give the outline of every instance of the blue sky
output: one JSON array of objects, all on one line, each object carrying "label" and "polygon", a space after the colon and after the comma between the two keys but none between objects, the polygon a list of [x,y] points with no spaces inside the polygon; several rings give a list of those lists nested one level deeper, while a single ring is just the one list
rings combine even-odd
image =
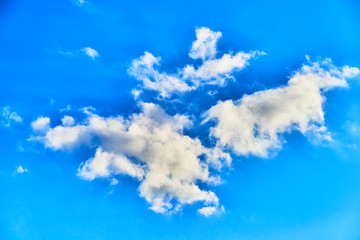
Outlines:
[{"label": "blue sky", "polygon": [[130,2],[87,0],[43,1],[4,1],[0,2],[0,150],[0,239],[85,239],[89,240],[136,239],[165,239],[318,240],[360,240],[360,104],[359,100],[360,36],[360,4],[356,1],[226,1],[134,1]]}]

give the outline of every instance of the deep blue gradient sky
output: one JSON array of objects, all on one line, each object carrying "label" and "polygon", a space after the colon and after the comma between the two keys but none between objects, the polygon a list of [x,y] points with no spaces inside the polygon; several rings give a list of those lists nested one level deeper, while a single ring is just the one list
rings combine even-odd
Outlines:
[{"label": "deep blue gradient sky", "polygon": [[[335,65],[360,67],[360,3],[354,0],[300,1],[227,1],[114,1],[87,0],[81,7],[74,1],[15,0],[0,2],[0,107],[8,106],[22,118],[23,122],[12,122],[10,127],[0,126],[0,239],[19,240],[59,239],[96,240],[131,239],[220,239],[255,240],[360,240],[360,77],[349,80],[349,88],[334,89],[325,94],[327,100],[324,105],[325,124],[336,142],[329,144],[313,144],[298,132],[285,135],[286,143],[276,156],[266,159],[255,157],[234,157],[231,169],[224,170],[222,176],[224,183],[212,188],[217,194],[226,210],[223,214],[206,218],[196,212],[199,204],[187,205],[181,214],[165,215],[154,213],[144,199],[138,196],[138,183],[129,177],[118,177],[119,184],[111,187],[108,180],[96,179],[90,182],[80,179],[76,174],[79,164],[93,155],[94,151],[84,147],[71,152],[53,151],[45,148],[39,143],[27,141],[32,134],[30,123],[40,116],[50,116],[54,126],[58,125],[64,113],[59,110],[71,105],[71,115],[82,117],[77,109],[92,105],[101,116],[120,115],[127,116],[139,110],[130,91],[139,84],[127,71],[132,61],[147,51],[163,58],[161,70],[172,72],[189,63],[188,51],[195,38],[195,28],[203,26],[223,33],[217,49],[222,53],[257,50],[268,53],[255,60],[244,70],[235,74],[237,80],[220,89],[216,97],[202,96],[192,93],[183,97],[197,106],[193,113],[198,114],[208,109],[219,100],[238,99],[244,95],[286,84],[292,72],[298,69],[306,62],[305,56],[331,58]],[[75,52],[90,45],[101,55],[94,60],[83,54],[68,55],[63,52]],[[19,165],[30,171],[12,176]],[[164,109],[173,114],[172,104],[164,104]],[[188,134],[204,135],[201,127]],[[147,99],[153,99],[150,93]]]}]

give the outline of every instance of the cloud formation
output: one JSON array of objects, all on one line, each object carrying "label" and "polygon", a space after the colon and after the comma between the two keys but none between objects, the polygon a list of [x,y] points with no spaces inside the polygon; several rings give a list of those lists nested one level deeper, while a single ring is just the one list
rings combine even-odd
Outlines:
[{"label": "cloud formation", "polygon": [[189,56],[193,59],[200,59],[205,60],[209,58],[213,58],[216,56],[217,50],[217,43],[218,39],[222,36],[222,32],[217,32],[211,31],[209,28],[204,27],[196,29],[196,39],[192,44],[189,54]]},{"label": "cloud formation", "polygon": [[216,48],[217,41],[221,36],[221,32],[214,32],[207,28],[204,27],[196,29],[196,35],[197,39],[193,42],[189,54],[192,59],[201,59],[203,64],[198,67],[191,65],[186,65],[185,67],[177,69],[176,73],[170,74],[165,72],[161,72],[157,69],[160,65],[161,57],[156,57],[146,51],[144,55],[134,60],[128,70],[129,74],[142,82],[143,88],[158,92],[159,96],[163,98],[168,98],[175,94],[191,91],[205,85],[215,85],[224,86],[227,79],[233,79],[231,73],[241,70],[248,65],[250,60],[266,53],[255,51],[249,53],[239,52],[235,54],[224,54],[221,58],[216,58],[217,49]]},{"label": "cloud formation", "polygon": [[236,101],[230,100],[219,102],[205,113],[206,121],[214,119],[218,123],[211,130],[211,135],[215,137],[218,141],[218,146],[222,148],[230,147],[237,155],[253,155],[267,158],[272,150],[280,149],[284,141],[283,134],[296,130],[316,140],[332,140],[324,124],[324,115],[323,104],[325,100],[323,94],[327,91],[337,87],[348,87],[346,79],[351,78],[359,73],[359,69],[347,66],[340,68],[333,65],[329,59],[319,62],[309,63],[309,65],[304,65],[300,70],[296,71],[285,86],[258,92],[250,95],[247,95]]},{"label": "cloud formation", "polygon": [[[161,57],[154,57],[150,52],[145,52],[144,55],[132,61],[131,67],[128,70],[129,74],[136,78],[137,80],[142,81],[143,86],[145,89],[152,90],[158,92],[161,97],[166,98],[170,97],[174,93],[180,93],[190,91],[195,88],[189,85],[183,80],[179,74],[169,74],[157,71],[156,66],[160,65]],[[138,98],[140,91],[134,91]]]},{"label": "cloud formation", "polygon": [[[86,116],[82,121],[76,121],[73,117],[66,115],[61,119],[61,125],[50,127],[50,118],[40,117],[31,124],[35,135],[31,139],[42,143],[51,150],[69,151],[81,145],[86,145],[94,151],[93,157],[81,163],[76,174],[81,178],[90,181],[99,178],[107,178],[112,186],[119,182],[114,178],[120,175],[127,176],[139,182],[139,194],[149,203],[152,210],[159,213],[175,213],[180,211],[184,205],[200,202],[204,203],[197,213],[207,216],[224,212],[224,208],[219,202],[219,198],[213,191],[209,190],[212,186],[221,182],[221,170],[232,165],[230,154],[269,157],[284,145],[284,133],[299,131],[313,141],[331,141],[331,137],[325,126],[324,112],[325,92],[334,88],[348,86],[347,80],[358,74],[360,69],[348,66],[340,67],[334,66],[330,59],[314,62],[309,61],[292,75],[287,85],[254,93],[235,100],[220,101],[200,116],[167,113],[162,106],[137,100],[144,90],[156,91],[163,101],[177,93],[186,93],[205,85],[226,86],[226,79],[233,79],[232,73],[242,69],[254,58],[265,53],[256,51],[248,53],[243,52],[224,54],[217,59],[216,43],[222,34],[203,27],[196,30],[196,39],[192,44],[189,55],[192,59],[201,59],[202,63],[197,68],[190,64],[178,69],[177,73],[170,74],[158,71],[161,59],[146,51],[143,56],[133,60],[128,72],[142,83],[142,88],[133,90],[132,93],[137,101],[140,111],[127,118],[120,116],[100,117],[91,107],[82,109]],[[215,125],[210,130],[211,145],[207,146],[197,137],[185,133],[199,126],[200,121],[205,122],[214,121]]]},{"label": "cloud formation", "polygon": [[34,132],[43,133],[47,132],[50,128],[50,118],[46,117],[38,117],[35,121],[31,122],[31,126]]},{"label": "cloud formation", "polygon": [[75,119],[73,117],[65,115],[61,120],[63,126],[73,126],[75,123]]},{"label": "cloud formation", "polygon": [[37,141],[43,142],[45,146],[54,150],[66,150],[81,144],[89,144],[95,140],[99,141],[94,157],[82,163],[78,170],[78,176],[90,181],[96,178],[111,178],[115,175],[126,175],[132,177],[140,182],[139,190],[140,194],[150,204],[153,211],[161,213],[168,213],[180,211],[183,205],[201,201],[206,205],[217,207],[219,202],[217,196],[211,191],[201,189],[197,183],[216,184],[219,180],[219,176],[210,174],[209,167],[218,166],[230,161],[230,156],[218,149],[210,149],[203,146],[199,139],[183,135],[183,130],[192,126],[192,123],[186,115],[169,116],[160,106],[150,103],[141,103],[142,113],[134,114],[127,120],[120,116],[105,118],[89,112],[87,118],[82,124],[57,126],[50,129],[41,136],[36,137]]}]

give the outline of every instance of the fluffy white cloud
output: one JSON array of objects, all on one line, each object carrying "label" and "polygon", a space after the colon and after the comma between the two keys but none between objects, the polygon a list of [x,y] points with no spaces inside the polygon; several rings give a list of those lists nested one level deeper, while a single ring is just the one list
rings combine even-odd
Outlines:
[{"label": "fluffy white cloud", "polygon": [[198,209],[198,212],[203,215],[207,217],[213,215],[216,211],[216,207],[212,206],[208,207],[204,207],[200,209]]},{"label": "fluffy white cloud", "polygon": [[121,154],[117,154],[110,152],[105,152],[99,147],[96,152],[94,157],[88,160],[81,165],[78,170],[78,175],[83,178],[87,180],[93,180],[99,177],[108,177],[114,174],[123,174],[128,175],[132,177],[138,178],[140,181],[144,176],[144,170],[141,165],[133,164],[128,158]]},{"label": "fluffy white cloud", "polygon": [[[185,135],[183,130],[193,128],[193,123],[187,115],[176,114],[172,116],[168,114],[158,105],[151,103],[139,103],[141,111],[126,118],[119,116],[102,117],[94,113],[93,108],[89,107],[82,109],[87,118],[78,123],[72,116],[65,116],[61,119],[62,125],[51,128],[49,118],[40,117],[31,124],[36,136],[30,139],[42,142],[45,147],[54,150],[70,150],[79,145],[86,145],[94,151],[94,156],[80,164],[77,174],[80,178],[90,181],[99,178],[107,178],[111,185],[116,185],[118,175],[128,176],[139,182],[139,194],[149,203],[152,210],[161,213],[172,213],[180,211],[183,205],[199,202],[204,204],[197,212],[207,217],[225,211],[214,192],[206,189],[205,185],[213,185],[219,183],[221,170],[223,166],[230,166],[231,162],[229,151],[238,155],[252,155],[267,157],[280,148],[284,142],[283,134],[296,130],[313,140],[332,140],[325,126],[323,104],[325,100],[324,92],[336,87],[347,87],[347,79],[359,74],[359,69],[347,66],[340,68],[333,66],[330,59],[313,63],[310,62],[292,75],[287,85],[247,95],[238,100],[221,101],[204,113],[204,122],[215,120],[215,125],[210,130],[210,136],[216,139],[215,147],[205,147],[198,138]],[[250,60],[266,53],[257,51],[230,53],[217,57],[217,41],[221,36],[221,32],[214,32],[207,28],[199,28],[189,53],[190,58],[202,60],[198,66],[188,65],[171,74],[159,71],[161,59],[148,52],[133,61],[127,72],[142,83],[142,88],[131,91],[136,101],[145,89],[155,91],[163,98],[168,98],[173,94],[191,91],[205,85],[225,86],[227,79],[234,79],[233,73],[242,69],[248,65]],[[77,55],[83,52],[94,59],[99,55],[94,49],[85,48],[77,51]],[[213,95],[217,90],[207,92]]]},{"label": "fluffy white cloud", "polygon": [[150,52],[145,52],[144,55],[139,58],[132,61],[132,65],[128,70],[129,74],[133,76],[138,80],[142,81],[143,87],[147,89],[152,90],[159,92],[160,96],[164,98],[169,97],[174,93],[179,93],[189,91],[194,88],[190,86],[177,74],[172,74],[162,73],[158,71],[155,67],[160,65],[161,57],[154,57]]},{"label": "fluffy white cloud", "polygon": [[227,79],[233,79],[231,73],[241,70],[246,67],[251,59],[259,56],[265,54],[264,52],[255,51],[249,53],[239,52],[235,54],[224,54],[221,58],[216,58],[216,44],[221,35],[221,32],[214,32],[207,28],[203,27],[196,30],[196,35],[197,39],[194,41],[190,50],[189,56],[194,59],[201,58],[203,64],[196,68],[192,65],[186,65],[185,67],[177,69],[177,73],[169,74],[165,72],[161,72],[156,68],[160,66],[161,57],[154,57],[151,53],[145,52],[143,56],[133,60],[131,65],[128,70],[129,74],[142,82],[144,88],[150,90],[157,91],[162,98],[167,98],[176,93],[181,93],[194,90],[203,85],[215,85],[224,86]]},{"label": "fluffy white cloud", "polygon": [[303,66],[300,70],[295,72],[288,82],[286,86],[281,87],[258,92],[244,97],[236,101],[230,100],[218,103],[205,113],[206,121],[213,119],[217,121],[216,126],[211,129],[211,135],[215,137],[218,141],[218,146],[231,148],[237,155],[247,155],[251,154],[263,157],[268,157],[271,151],[281,148],[284,141],[282,134],[286,132],[297,130],[306,135],[316,139],[331,139],[324,124],[324,117],[323,104],[325,100],[323,93],[326,91],[336,87],[348,87],[346,79],[354,76],[359,73],[359,69],[346,66],[342,68],[335,67],[328,58],[324,61],[312,63]]},{"label": "fluffy white cloud", "polygon": [[131,92],[131,93],[133,96],[136,101],[143,92],[142,91],[142,90],[137,89],[133,89]]},{"label": "fluffy white cloud", "polygon": [[75,119],[73,117],[65,115],[61,120],[62,121],[62,125],[65,126],[73,126],[75,123]]},{"label": "fluffy white cloud", "polygon": [[342,73],[343,77],[347,78],[351,78],[359,74],[360,72],[360,70],[358,68],[354,67],[345,66],[343,67],[342,68]]},{"label": "fluffy white cloud", "polygon": [[82,51],[88,56],[94,60],[97,57],[99,57],[99,53],[94,49],[89,47],[86,47],[81,50]]},{"label": "fluffy white cloud", "polygon": [[234,79],[231,75],[234,71],[238,71],[241,70],[248,65],[250,59],[254,58],[261,55],[266,54],[263,52],[256,51],[248,53],[240,52],[235,55],[229,54],[224,54],[221,58],[215,59],[211,59],[203,62],[203,64],[196,69],[191,65],[186,65],[182,71],[183,79],[190,80],[196,86],[204,85],[204,84],[224,86],[227,79]]},{"label": "fluffy white cloud", "polygon": [[127,175],[140,181],[139,191],[141,196],[145,198],[155,212],[168,213],[179,211],[184,204],[190,204],[201,200],[206,205],[218,206],[218,198],[213,192],[201,189],[197,183],[216,184],[219,180],[218,176],[210,174],[211,165],[216,168],[230,162],[230,156],[217,149],[210,149],[203,146],[199,139],[183,135],[182,130],[193,125],[187,116],[181,115],[169,116],[160,106],[149,103],[141,103],[142,113],[134,114],[127,120],[120,116],[104,118],[87,111],[88,117],[83,123],[72,126],[58,126],[50,129],[44,134],[33,139],[43,142],[46,147],[56,150],[60,149],[64,150],[77,145],[90,143],[90,139],[96,139],[98,143],[94,143],[97,147],[95,156],[81,164],[78,170],[78,176],[87,180],[92,180],[96,178],[110,178],[118,174]]},{"label": "fluffy white cloud", "polygon": [[[282,134],[296,130],[313,139],[331,139],[324,124],[323,104],[325,100],[323,93],[335,87],[347,87],[347,79],[359,73],[359,69],[346,66],[341,68],[335,67],[329,59],[321,62],[310,63],[294,73],[287,85],[247,95],[236,101],[230,100],[218,103],[206,112],[204,121],[217,120],[216,124],[209,133],[217,139],[216,147],[210,148],[204,147],[200,140],[183,134],[183,130],[192,127],[192,121],[185,115],[168,115],[160,106],[150,103],[140,103],[142,111],[127,118],[120,116],[105,118],[93,113],[92,107],[82,109],[87,116],[85,120],[78,124],[71,116],[64,116],[60,125],[50,129],[49,125],[50,119],[41,117],[32,123],[33,130],[41,134],[31,139],[42,142],[46,147],[55,150],[68,150],[85,143],[90,147],[96,149],[94,156],[81,164],[78,169],[78,176],[89,181],[99,178],[108,178],[113,186],[116,182],[113,176],[120,175],[129,176],[140,182],[139,189],[140,196],[146,199],[153,211],[161,213],[172,213],[180,211],[183,205],[201,201],[205,205],[197,211],[204,216],[209,216],[224,210],[214,192],[200,188],[199,183],[211,185],[220,182],[220,176],[214,173],[220,171],[224,165],[229,166],[231,162],[229,154],[224,152],[224,149],[230,150],[239,155],[255,155],[268,158],[270,151],[281,148],[284,141]],[[159,61],[151,55],[145,55],[139,64],[151,70],[154,63]]]},{"label": "fluffy white cloud", "polygon": [[10,106],[4,106],[6,107],[2,107],[1,112],[1,123],[3,126],[10,127],[11,123],[14,122],[21,122],[23,121],[21,117],[15,112],[11,112],[10,110]]},{"label": "fluffy white cloud", "polygon": [[192,59],[200,59],[204,60],[208,58],[214,58],[217,52],[217,43],[218,39],[222,36],[222,32],[217,32],[211,31],[209,28],[203,27],[196,29],[196,38],[197,38],[192,44],[192,46],[190,50],[189,55]]},{"label": "fluffy white cloud", "polygon": [[37,132],[44,133],[50,129],[50,118],[46,117],[38,117],[36,120],[31,123],[31,126],[34,132]]}]

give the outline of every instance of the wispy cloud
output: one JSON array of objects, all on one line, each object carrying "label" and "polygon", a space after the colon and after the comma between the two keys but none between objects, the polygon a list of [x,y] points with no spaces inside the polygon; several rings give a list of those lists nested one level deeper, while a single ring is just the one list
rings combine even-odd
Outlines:
[{"label": "wispy cloud", "polygon": [[196,29],[196,37],[197,39],[193,42],[190,50],[189,55],[192,59],[200,59],[205,60],[209,58],[215,58],[217,51],[217,43],[218,39],[222,36],[222,32],[217,32],[211,31],[209,28],[204,27]]},{"label": "wispy cloud", "polygon": [[162,98],[168,98],[177,93],[182,93],[194,90],[203,85],[210,85],[225,86],[226,80],[233,79],[232,73],[241,70],[248,65],[250,60],[266,53],[257,51],[246,53],[242,52],[225,54],[216,59],[216,44],[221,34],[220,32],[214,32],[207,28],[203,27],[196,30],[196,35],[197,39],[193,42],[189,55],[193,59],[201,58],[202,63],[198,68],[190,64],[177,69],[177,73],[171,74],[165,72],[161,72],[156,68],[160,66],[161,58],[153,56],[150,52],[145,52],[144,55],[134,60],[128,70],[128,73],[143,83],[143,88],[150,90],[157,91]]},{"label": "wispy cloud", "polygon": [[83,6],[86,2],[85,0],[76,0],[76,4],[79,6]]},{"label": "wispy cloud", "polygon": [[73,126],[75,123],[75,119],[73,117],[65,115],[61,120],[63,126]]},{"label": "wispy cloud", "polygon": [[89,47],[86,47],[81,50],[88,56],[94,60],[95,60],[96,57],[99,57],[99,53],[94,49]]},{"label": "wispy cloud", "polygon": [[10,111],[10,106],[6,106],[1,108],[1,123],[3,126],[10,127],[13,122],[17,122],[18,123],[23,121],[21,117],[15,112]]},{"label": "wispy cloud", "polygon": [[59,51],[60,54],[71,56],[79,56],[84,55],[89,57],[93,60],[100,56],[98,52],[94,49],[90,47],[86,47],[79,50],[73,51]]},{"label": "wispy cloud", "polygon": [[61,51],[57,52],[63,55],[65,55],[74,56],[75,54],[75,53],[71,51]]},{"label": "wispy cloud", "polygon": [[21,174],[29,172],[28,169],[24,168],[20,165],[20,167],[19,165],[13,173],[12,176],[14,176],[18,174]]},{"label": "wispy cloud", "polygon": [[112,178],[110,182],[110,185],[113,186],[118,184],[119,182],[116,178]]},{"label": "wispy cloud", "polygon": [[59,109],[60,112],[69,111],[71,111],[71,105],[67,105],[66,107],[62,108]]}]

